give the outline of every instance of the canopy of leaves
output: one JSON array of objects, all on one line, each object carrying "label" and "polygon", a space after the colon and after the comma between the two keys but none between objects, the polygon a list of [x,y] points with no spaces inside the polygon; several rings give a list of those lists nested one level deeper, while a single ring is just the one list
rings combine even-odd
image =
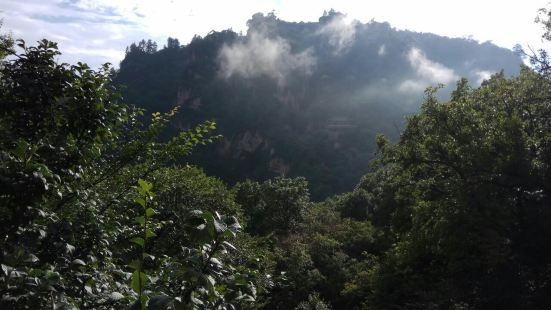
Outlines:
[{"label": "canopy of leaves", "polygon": [[[394,144],[382,135],[373,138],[378,148],[375,160],[354,190],[317,203],[311,201],[307,179],[279,177],[264,181],[244,181],[231,188],[197,168],[182,164],[197,146],[214,142],[216,123],[208,121],[192,127],[190,122],[200,115],[177,119],[178,107],[145,118],[145,110],[123,103],[112,81],[113,71],[106,65],[97,72],[80,63],[72,66],[56,63],[57,44],[44,40],[32,48],[19,41],[17,54],[7,40],[0,42],[10,56],[0,68],[0,309],[491,309],[546,309],[551,307],[551,84],[544,54],[532,58],[535,68],[521,67],[519,77],[508,78],[500,72],[473,89],[466,79],[459,80],[448,101],[441,101],[436,94],[439,88],[427,88],[421,110],[407,118],[405,129]],[[142,66],[181,66],[187,77],[207,82],[217,70],[212,59],[219,44],[240,39],[230,31],[211,34],[184,47],[174,38],[160,52],[150,40],[130,47],[118,77]],[[298,25],[282,22],[272,15],[255,15],[248,25],[253,28],[274,27],[290,36]],[[242,151],[255,145],[282,146],[259,129],[240,138]],[[278,158],[252,153],[242,158],[257,158],[250,164],[255,170],[265,158],[284,175],[289,167],[278,149]],[[259,107],[231,116],[231,104],[219,106],[219,115],[226,113],[231,124],[242,116],[260,124],[267,119],[256,117]],[[265,109],[273,121],[292,120],[293,113]],[[247,90],[267,89],[255,98],[267,98],[272,85],[264,79],[265,84]],[[220,80],[201,86],[226,95]],[[320,19],[320,24],[328,23],[339,14],[331,12]],[[229,166],[227,170],[248,175],[241,165]],[[196,59],[181,64],[180,53]],[[178,130],[168,127],[173,119],[179,121]],[[238,86],[243,80],[224,81]],[[306,33],[316,25],[305,24]],[[298,128],[306,123],[296,118]],[[226,127],[231,136],[236,129]]]},{"label": "canopy of leaves", "polygon": [[[111,80],[111,69],[106,65],[96,72],[83,63],[72,66],[55,62],[55,58],[59,53],[55,43],[43,39],[36,47],[27,47],[23,41],[18,42],[20,53],[8,51],[12,56],[0,68],[0,309],[86,309],[145,308],[160,309],[234,308],[254,301],[256,297],[256,283],[261,276],[255,273],[253,265],[244,265],[231,254],[237,249],[232,243],[241,227],[237,218],[241,213],[231,194],[220,181],[204,176],[200,171],[190,168],[167,168],[188,155],[195,146],[212,142],[215,123],[205,122],[169,138],[160,139],[160,134],[178,109],[164,113],[153,113],[150,120],[143,120],[144,111],[123,103]],[[229,215],[221,216],[214,210],[220,210]]]}]

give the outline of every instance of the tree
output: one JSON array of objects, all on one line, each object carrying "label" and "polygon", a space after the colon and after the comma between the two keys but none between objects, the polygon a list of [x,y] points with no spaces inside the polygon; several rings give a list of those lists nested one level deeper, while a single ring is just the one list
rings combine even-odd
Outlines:
[{"label": "tree", "polygon": [[[111,80],[111,71],[107,65],[96,71],[81,63],[72,66],[57,63],[54,58],[59,54],[56,43],[43,40],[35,47],[28,47],[20,40],[18,45],[23,53],[13,55],[0,70],[0,261],[0,307],[8,309],[18,308],[83,308],[106,309],[128,307],[166,309],[177,307],[196,308],[201,304],[211,307],[217,305],[229,307],[249,303],[255,299],[255,273],[246,266],[232,263],[235,247],[230,243],[240,228],[237,218],[208,211],[210,207],[240,213],[231,199],[208,197],[219,184],[206,182],[200,183],[206,194],[194,196],[187,191],[190,200],[217,201],[218,205],[202,206],[203,211],[168,213],[172,206],[156,202],[153,184],[144,180],[159,177],[165,178],[163,185],[173,181],[167,170],[197,145],[210,143],[216,137],[210,133],[217,126],[211,122],[206,122],[168,138],[159,138],[177,109],[164,114],[154,112],[146,125],[143,119],[144,111],[123,103]],[[163,229],[170,231],[183,224],[190,227],[189,238],[179,241],[176,253],[156,244],[163,240],[156,235]],[[163,186],[158,195],[164,197]]]},{"label": "tree", "polygon": [[306,179],[302,178],[289,179],[287,178],[274,178],[276,179],[266,181],[261,184],[249,181],[241,183],[236,186],[236,201],[242,206],[247,217],[247,225],[246,230],[252,234],[266,235],[274,232],[283,235],[290,233],[297,228],[304,212],[309,205],[309,196]]},{"label": "tree", "polygon": [[[0,35],[0,60],[4,59],[10,52],[14,44],[14,42],[12,36],[8,33],[3,33],[1,34]],[[3,24],[3,20],[0,20],[0,29],[2,28]]]},{"label": "tree", "polygon": [[[405,221],[394,221],[392,229],[399,234],[397,240],[372,271],[372,294],[367,300],[371,308],[383,308],[408,305],[414,308],[546,308],[551,305],[549,279],[551,248],[545,240],[551,237],[551,231],[547,223],[551,220],[549,179],[551,163],[549,138],[551,137],[550,116],[548,110],[551,87],[547,79],[525,67],[518,78],[507,79],[498,74],[474,91],[460,80],[450,102],[439,103],[434,96],[435,89],[429,89],[421,112],[408,120],[408,124],[397,145],[383,148],[384,165],[398,166],[391,181],[398,185],[394,190],[398,209],[394,209],[392,217],[400,218],[402,213],[408,214]],[[406,204],[397,202],[400,196],[411,196]]]},{"label": "tree", "polygon": [[173,38],[169,37],[167,40],[167,43],[166,48],[169,49],[176,49],[180,47],[180,44],[178,39],[177,38]]},{"label": "tree", "polygon": [[[529,61],[533,68],[543,76],[547,78],[551,78],[551,61],[549,57],[548,52],[543,48],[536,51],[529,47],[529,52],[526,52],[524,48],[518,44],[513,48],[516,53],[523,56],[528,58]],[[547,8],[541,8],[538,12],[535,22],[543,26],[544,33],[542,35],[542,39],[549,41],[551,40],[551,11]]]},{"label": "tree", "polygon": [[[110,260],[105,255],[104,237],[100,229],[102,225],[94,220],[99,214],[98,198],[93,186],[101,186],[102,170],[92,173],[101,153],[108,150],[109,145],[120,138],[121,128],[134,117],[119,101],[109,82],[109,71],[106,66],[96,73],[81,63],[74,66],[55,63],[54,58],[59,54],[55,43],[44,40],[36,47],[28,47],[20,40],[18,45],[24,53],[14,55],[12,60],[5,63],[0,75],[0,128],[1,136],[0,140],[2,161],[0,165],[1,185],[0,202],[1,223],[0,260],[3,272],[0,282],[3,307],[17,305],[40,308],[50,305],[85,304],[85,281],[95,281],[99,285],[110,283],[113,279],[106,270],[110,270]],[[106,271],[99,274],[92,272],[93,269]],[[97,265],[98,259],[106,259]],[[86,200],[88,208],[83,207]],[[79,230],[78,238],[74,233]]]}]

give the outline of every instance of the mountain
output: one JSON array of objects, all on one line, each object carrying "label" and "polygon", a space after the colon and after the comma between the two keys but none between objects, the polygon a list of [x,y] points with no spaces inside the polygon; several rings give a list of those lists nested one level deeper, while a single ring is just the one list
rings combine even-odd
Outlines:
[{"label": "mountain", "polygon": [[158,50],[155,42],[145,41],[130,46],[116,76],[116,83],[122,85],[125,99],[152,112],[168,110],[176,106],[181,107],[174,129],[189,128],[200,121],[215,120],[223,137],[216,143],[193,155],[189,161],[203,167],[208,174],[215,175],[231,183],[247,179],[261,180],[278,175],[307,177],[313,197],[319,199],[351,189],[369,169],[368,164],[376,151],[375,138],[379,132],[396,141],[408,114],[417,111],[426,87],[445,84],[439,95],[446,98],[458,79],[466,77],[474,87],[495,73],[503,70],[505,75],[516,75],[522,60],[510,50],[498,47],[489,42],[481,43],[470,39],[442,37],[434,34],[397,30],[387,23],[350,21],[342,14],[332,10],[320,17],[318,22],[287,22],[279,19],[272,13],[265,15],[257,12],[249,21],[247,34],[239,34],[229,30],[210,33],[204,37],[196,36],[188,45],[182,45],[175,39],[170,38],[166,46]]}]

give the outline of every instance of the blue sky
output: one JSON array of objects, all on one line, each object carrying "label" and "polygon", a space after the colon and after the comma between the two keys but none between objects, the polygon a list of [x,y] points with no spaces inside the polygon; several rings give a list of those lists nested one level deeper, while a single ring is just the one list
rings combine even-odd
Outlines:
[{"label": "blue sky", "polygon": [[247,20],[256,12],[275,12],[279,18],[290,21],[317,21],[324,11],[332,8],[362,22],[367,22],[371,20],[390,22],[393,27],[456,37],[471,37],[482,42],[489,40],[503,47],[510,48],[517,43],[541,48],[542,27],[534,23],[538,8],[547,6],[549,0],[487,1],[465,0],[461,1],[425,0],[348,1],[342,0],[319,1],[311,0],[246,0],[220,1],[204,0],[200,1],[164,0],[147,1],[129,0],[1,0],[0,5],[0,16],[4,21],[3,31],[9,31],[17,38],[22,38],[30,43],[45,38],[59,42],[63,56],[62,61],[69,62],[84,61],[95,67],[107,61],[117,65],[124,55],[124,49],[132,42],[150,38],[163,45],[168,36],[177,37],[181,43],[187,43],[195,34],[204,35],[213,30],[231,29],[245,32]]}]

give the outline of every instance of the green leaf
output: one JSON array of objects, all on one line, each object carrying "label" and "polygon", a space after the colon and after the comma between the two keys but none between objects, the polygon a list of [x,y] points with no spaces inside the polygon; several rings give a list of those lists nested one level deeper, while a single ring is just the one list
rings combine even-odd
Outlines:
[{"label": "green leaf", "polygon": [[31,253],[27,254],[23,260],[24,262],[29,263],[34,263],[39,261],[39,258],[35,255]]},{"label": "green leaf", "polygon": [[51,281],[56,281],[60,280],[60,274],[58,272],[54,271],[47,271],[46,274],[46,278]]},{"label": "green leaf", "polygon": [[232,216],[231,218],[232,222],[229,227],[233,230],[236,231],[243,229],[236,217]]},{"label": "green leaf", "polygon": [[140,197],[139,197],[135,199],[135,202],[141,206],[145,208],[146,204],[146,202],[144,198]]},{"label": "green leaf", "polygon": [[142,252],[142,256],[145,260],[145,258],[150,258],[152,260],[156,259],[154,258],[156,257],[148,253],[144,252],[143,254]]},{"label": "green leaf", "polygon": [[206,220],[207,223],[206,224],[208,232],[210,237],[213,238],[215,237],[215,230],[216,232],[215,223],[215,219],[212,213],[206,211],[201,214],[201,217]]},{"label": "green leaf", "polygon": [[86,264],[83,260],[79,259],[74,259],[71,263],[72,265],[79,266],[86,266]]},{"label": "green leaf", "polygon": [[223,241],[222,243],[224,246],[229,248],[235,251],[238,249],[235,246],[228,242],[227,241]]},{"label": "green leaf", "polygon": [[223,237],[226,238],[234,238],[236,237],[236,233],[234,231],[230,230],[225,230],[222,234]]},{"label": "green leaf", "polygon": [[153,237],[157,236],[156,235],[154,232],[149,229],[146,229],[146,239]]},{"label": "green leaf", "polygon": [[152,217],[155,213],[154,209],[150,208],[146,209],[146,216],[148,217]]},{"label": "green leaf", "polygon": [[15,154],[18,158],[23,159],[24,156],[29,147],[29,145],[26,141],[20,140],[17,145],[17,146],[15,150]]},{"label": "green leaf", "polygon": [[136,270],[141,268],[141,261],[139,260],[133,260],[129,265],[132,269]]},{"label": "green leaf", "polygon": [[141,310],[147,310],[148,306],[149,298],[150,297],[146,295],[142,295],[141,298],[140,303],[141,301]]},{"label": "green leaf", "polygon": [[124,297],[121,293],[117,292],[112,292],[109,297],[111,300],[115,300],[116,301],[124,298]]},{"label": "green leaf", "polygon": [[142,292],[147,282],[147,275],[143,272],[137,270],[133,272],[132,277],[131,286],[134,291],[138,293]]},{"label": "green leaf", "polygon": [[68,243],[67,242],[65,246],[66,250],[66,253],[69,254],[73,253],[74,252],[76,248],[72,245]]},{"label": "green leaf", "polygon": [[130,240],[134,243],[135,243],[141,246],[142,247],[143,247],[145,242],[143,238],[139,237],[135,237]]},{"label": "green leaf", "polygon": [[211,259],[210,257],[210,262],[215,265],[217,266],[221,266],[222,264],[217,258],[213,257]]},{"label": "green leaf", "polygon": [[145,226],[145,218],[144,216],[140,216],[135,218],[136,223],[137,223],[141,226]]},{"label": "green leaf", "polygon": [[141,179],[139,179],[138,182],[138,184],[141,190],[143,190],[144,193],[149,193],[153,186],[152,183],[146,181]]},{"label": "green leaf", "polygon": [[13,269],[12,267],[2,264],[1,263],[1,268],[5,276],[8,276],[9,274]]},{"label": "green leaf", "polygon": [[193,216],[197,216],[198,217],[202,216],[203,212],[204,211],[198,210],[193,210],[189,213]]},{"label": "green leaf", "polygon": [[222,222],[218,220],[214,219],[214,226],[217,233],[221,233],[225,232],[227,228],[225,224]]},{"label": "green leaf", "polygon": [[210,275],[208,275],[205,277],[206,281],[205,281],[207,285],[206,285],[208,289],[210,294],[213,295],[215,291],[216,280]]}]

